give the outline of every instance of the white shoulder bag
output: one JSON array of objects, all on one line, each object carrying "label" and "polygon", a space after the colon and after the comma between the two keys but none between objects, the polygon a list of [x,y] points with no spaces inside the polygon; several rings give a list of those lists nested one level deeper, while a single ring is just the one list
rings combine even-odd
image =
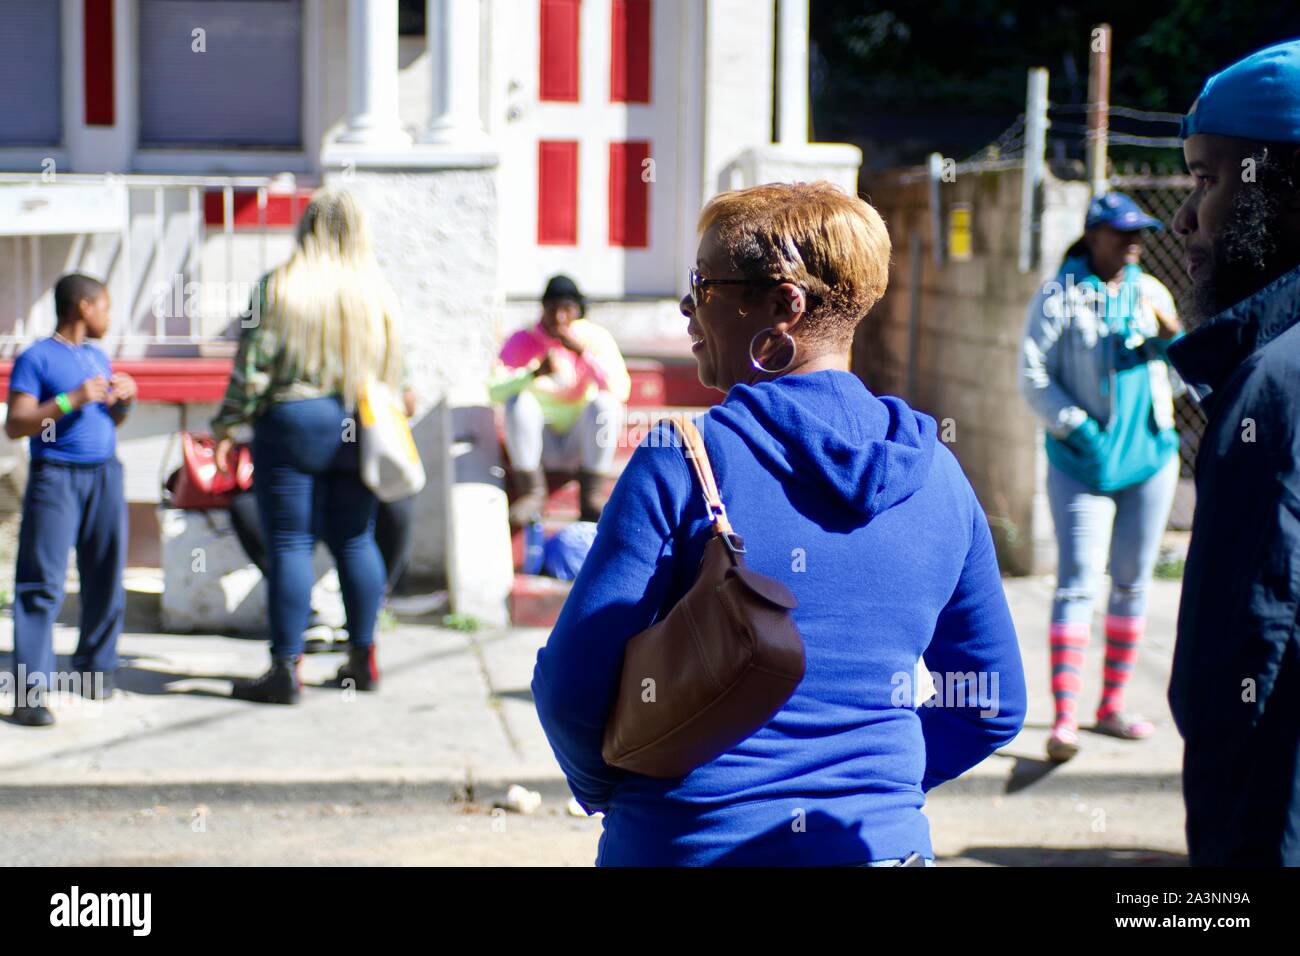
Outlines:
[{"label": "white shoulder bag", "polygon": [[425,487],[426,475],[404,409],[395,391],[380,379],[370,376],[358,399],[360,478],[381,502],[389,502],[413,495]]}]

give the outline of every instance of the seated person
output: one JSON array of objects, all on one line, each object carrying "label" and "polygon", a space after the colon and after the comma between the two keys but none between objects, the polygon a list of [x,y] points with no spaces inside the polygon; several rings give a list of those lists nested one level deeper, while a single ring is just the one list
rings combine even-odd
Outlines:
[{"label": "seated person", "polygon": [[506,443],[519,495],[510,510],[511,524],[519,528],[541,513],[547,494],[545,469],[578,474],[581,520],[596,521],[601,513],[600,478],[610,471],[620,432],[624,406],[630,394],[630,379],[622,356],[610,332],[585,320],[585,300],[573,280],[560,274],[550,279],[542,298],[543,311],[539,322],[508,337],[489,388],[493,403],[505,403]]}]

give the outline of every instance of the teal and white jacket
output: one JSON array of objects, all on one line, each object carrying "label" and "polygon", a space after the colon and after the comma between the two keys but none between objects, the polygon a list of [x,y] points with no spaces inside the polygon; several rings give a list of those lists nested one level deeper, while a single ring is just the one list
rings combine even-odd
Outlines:
[{"label": "teal and white jacket", "polygon": [[1041,287],[1029,305],[1019,360],[1019,383],[1022,394],[1045,426],[1050,461],[1098,491],[1111,491],[1149,478],[1177,447],[1172,400],[1185,389],[1164,355],[1171,341],[1158,338],[1158,325],[1152,305],[1172,315],[1177,311],[1167,287],[1135,265],[1127,266],[1120,282],[1108,287],[1095,277],[1080,258],[1065,262],[1059,274]]}]

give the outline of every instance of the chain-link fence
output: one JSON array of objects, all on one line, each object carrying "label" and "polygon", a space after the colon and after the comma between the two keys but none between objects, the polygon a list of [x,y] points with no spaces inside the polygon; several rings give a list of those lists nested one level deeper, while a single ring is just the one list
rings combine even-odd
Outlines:
[{"label": "chain-link fence", "polygon": [[[1161,281],[1181,304],[1190,290],[1190,281],[1183,265],[1182,243],[1171,228],[1174,214],[1193,187],[1193,178],[1188,175],[1153,174],[1149,167],[1123,167],[1116,170],[1110,180],[1111,188],[1131,195],[1143,209],[1162,221],[1166,227],[1163,231],[1144,230],[1142,240],[1144,269]],[[1205,425],[1205,416],[1199,407],[1184,395],[1175,401],[1175,418],[1180,432],[1182,477],[1191,477],[1196,454]]]}]

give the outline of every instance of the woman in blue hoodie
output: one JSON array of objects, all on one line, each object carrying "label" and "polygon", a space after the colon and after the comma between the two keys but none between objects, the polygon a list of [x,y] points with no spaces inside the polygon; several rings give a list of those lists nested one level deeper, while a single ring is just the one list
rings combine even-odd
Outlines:
[{"label": "woman in blue hoodie", "polygon": [[[536,666],[532,688],[541,721],[574,794],[589,812],[604,811],[599,865],[889,865],[915,852],[932,861],[924,792],[970,768],[1018,735],[1025,712],[1024,675],[987,522],[955,458],[937,439],[936,422],[893,397],[876,398],[848,368],[854,328],[885,290],[890,244],[883,222],[868,204],[826,183],[764,186],[718,195],[702,211],[698,259],[682,304],[702,383],[728,393],[725,401],[697,419],[732,523],[745,540],[749,565],[784,582],[799,600],[794,616],[806,649],[806,676],[786,705],[767,725],[731,750],[678,780],[655,779],[610,767],[600,758],[603,730],[615,699],[626,641],[665,614],[692,585],[710,531],[705,508],[679,444],[662,426],[636,449],[602,516],[594,544]],[[937,689],[933,697],[916,689],[921,655]]]}]

